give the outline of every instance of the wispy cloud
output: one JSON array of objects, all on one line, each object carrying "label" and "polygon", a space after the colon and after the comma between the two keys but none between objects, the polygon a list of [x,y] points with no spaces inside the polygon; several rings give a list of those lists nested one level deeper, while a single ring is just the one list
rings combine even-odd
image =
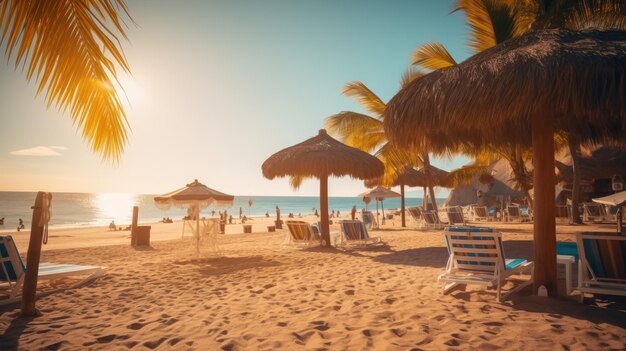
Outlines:
[{"label": "wispy cloud", "polygon": [[59,156],[62,154],[55,150],[67,150],[67,148],[62,146],[37,146],[31,148],[12,151],[10,153],[11,155],[20,156],[34,156],[38,157]]}]

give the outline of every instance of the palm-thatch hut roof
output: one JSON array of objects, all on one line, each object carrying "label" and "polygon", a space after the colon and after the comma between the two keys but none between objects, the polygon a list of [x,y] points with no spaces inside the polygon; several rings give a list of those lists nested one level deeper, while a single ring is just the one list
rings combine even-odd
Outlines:
[{"label": "palm-thatch hut roof", "polygon": [[[426,174],[423,168],[416,169],[412,168],[409,168],[397,177],[390,186],[394,186],[403,185],[411,187],[427,187],[430,183]],[[431,176],[433,179],[433,186],[438,186],[449,187],[448,172],[431,165],[430,168],[431,172]],[[382,184],[382,178],[365,179],[364,183],[366,187],[371,188]]]},{"label": "palm-thatch hut roof", "polygon": [[443,151],[455,146],[516,143],[530,145],[532,116],[539,114],[556,118],[556,129],[575,131],[585,139],[622,138],[626,127],[626,31],[594,31],[576,32],[552,29],[534,31],[477,54],[459,65],[436,71],[416,80],[402,90],[389,102],[385,111],[384,125],[391,142],[397,145],[427,144],[432,150]]},{"label": "palm-thatch hut roof", "polygon": [[[606,147],[601,147],[591,151],[591,154],[585,157],[581,157],[579,161],[579,171],[582,180],[591,181],[598,179],[610,179],[615,175],[626,176],[626,151],[613,149]],[[571,156],[562,159],[556,163],[560,179],[572,182],[573,178],[573,172]]]},{"label": "palm-thatch hut roof", "polygon": [[262,168],[263,175],[269,179],[293,175],[319,178],[329,176],[348,176],[361,179],[375,178],[381,176],[384,171],[384,166],[380,160],[363,151],[346,145],[329,136],[323,128],[318,135],[300,143],[284,149],[272,155],[263,163]]}]

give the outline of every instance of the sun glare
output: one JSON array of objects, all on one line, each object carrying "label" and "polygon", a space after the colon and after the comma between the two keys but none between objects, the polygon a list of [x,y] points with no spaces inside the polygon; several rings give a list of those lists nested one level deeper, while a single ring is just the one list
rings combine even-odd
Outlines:
[{"label": "sun glare", "polygon": [[98,216],[109,223],[112,219],[118,224],[129,224],[132,218],[132,208],[137,204],[137,200],[135,194],[123,193],[102,193],[97,195],[95,202],[96,206],[100,212],[100,216]]},{"label": "sun glare", "polygon": [[119,83],[116,89],[121,100],[123,104],[128,104],[131,106],[135,106],[141,101],[142,95],[141,89],[139,84],[136,78],[132,76],[126,74],[122,74],[118,77]]}]

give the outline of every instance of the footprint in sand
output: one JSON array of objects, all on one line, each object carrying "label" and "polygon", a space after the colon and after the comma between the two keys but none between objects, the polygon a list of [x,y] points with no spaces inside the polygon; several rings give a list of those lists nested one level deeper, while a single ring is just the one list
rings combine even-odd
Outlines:
[{"label": "footprint in sand", "polygon": [[139,330],[145,326],[147,324],[143,323],[136,322],[126,326],[128,329],[135,330]]},{"label": "footprint in sand", "polygon": [[347,295],[355,295],[355,290],[350,289],[343,292],[346,294]]}]

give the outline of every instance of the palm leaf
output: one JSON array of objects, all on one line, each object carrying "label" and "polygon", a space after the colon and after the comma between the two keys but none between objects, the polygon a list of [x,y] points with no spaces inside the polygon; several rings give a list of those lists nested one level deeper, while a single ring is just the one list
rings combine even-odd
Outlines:
[{"label": "palm leaf", "polygon": [[15,58],[15,67],[26,66],[26,77],[29,81],[34,78],[37,82],[37,95],[44,91],[48,107],[53,105],[63,112],[69,110],[71,119],[93,150],[105,159],[119,160],[128,136],[128,123],[125,112],[114,88],[114,81],[117,85],[116,66],[129,73],[129,68],[115,32],[125,38],[124,25],[118,13],[129,15],[124,0],[71,0],[61,1],[5,0],[0,2],[0,19],[2,26],[2,36],[0,44],[6,44],[6,56]]},{"label": "palm leaf", "polygon": [[522,34],[525,30],[519,27],[515,14],[516,7],[511,1],[493,0],[459,0],[452,11],[464,11],[471,33],[470,46],[477,52],[481,52],[498,44],[506,40]]},{"label": "palm leaf", "polygon": [[386,105],[379,97],[375,94],[363,83],[359,81],[349,83],[343,88],[342,93],[344,95],[355,98],[366,110],[374,114],[377,118],[382,118]]},{"label": "palm leaf", "polygon": [[417,65],[429,70],[436,70],[453,66],[457,64],[445,47],[440,43],[435,42],[433,43],[426,43],[413,52],[412,57],[412,64]]},{"label": "palm leaf", "polygon": [[457,187],[463,185],[471,184],[476,176],[479,176],[489,171],[489,165],[471,164],[472,165],[467,165],[457,169],[450,171],[448,175],[448,181],[452,186]]},{"label": "palm leaf", "polygon": [[380,147],[386,140],[386,135],[384,131],[382,122],[375,118],[366,115],[347,111],[345,111],[326,118],[325,127],[331,134],[338,135],[343,142],[348,145],[367,152],[372,152]]},{"label": "palm leaf", "polygon": [[418,70],[413,67],[409,67],[402,76],[401,79],[401,88],[403,88],[407,87],[410,83],[416,79],[421,77],[425,75],[424,74],[423,72]]},{"label": "palm leaf", "polygon": [[291,188],[295,190],[299,189],[305,179],[307,179],[307,177],[301,176],[291,176],[289,179],[289,181]]}]

